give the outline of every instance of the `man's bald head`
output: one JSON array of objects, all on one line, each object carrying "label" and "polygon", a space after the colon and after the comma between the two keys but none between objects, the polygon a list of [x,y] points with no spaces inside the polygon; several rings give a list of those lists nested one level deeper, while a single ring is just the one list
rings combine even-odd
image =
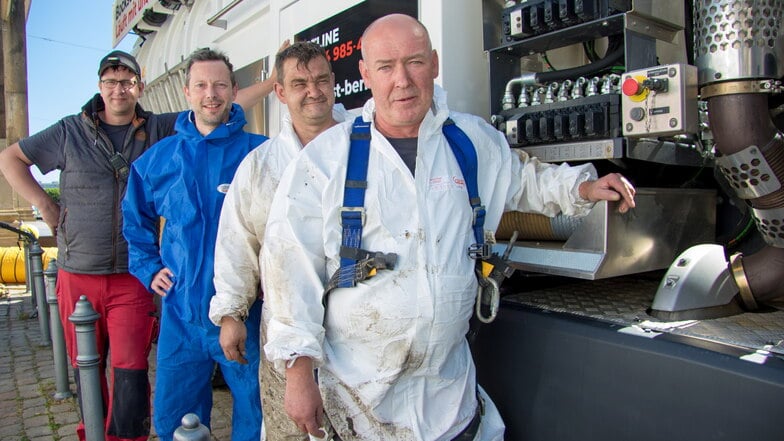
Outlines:
[{"label": "man's bald head", "polygon": [[371,44],[378,39],[392,38],[390,32],[405,32],[417,39],[423,39],[426,43],[429,51],[432,47],[428,31],[420,21],[408,15],[402,14],[391,14],[382,17],[376,20],[369,25],[364,32],[362,38],[362,55],[364,59],[367,56],[366,51],[366,45],[369,40]]},{"label": "man's bald head", "polygon": [[378,19],[367,28],[362,38],[362,58],[359,63],[359,69],[365,84],[369,87],[372,93],[375,105],[374,119],[378,130],[386,136],[396,138],[411,138],[417,136],[419,127],[432,105],[434,92],[434,81],[438,74],[438,57],[431,44],[427,30],[418,20],[404,14],[393,14]]}]

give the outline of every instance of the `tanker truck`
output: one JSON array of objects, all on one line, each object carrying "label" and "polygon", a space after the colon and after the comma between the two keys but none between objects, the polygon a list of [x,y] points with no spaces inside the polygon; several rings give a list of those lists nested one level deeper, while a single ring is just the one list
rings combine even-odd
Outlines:
[{"label": "tanker truck", "polygon": [[[524,150],[546,162],[593,163],[600,173],[621,172],[637,186],[637,208],[621,215],[613,202],[598,202],[587,216],[550,218],[520,213],[504,215],[492,250],[507,259],[513,274],[494,297],[478,296],[478,323],[469,334],[479,381],[497,404],[507,426],[506,440],[780,440],[784,408],[784,162],[782,79],[784,75],[784,2],[772,0],[330,0],[117,0],[114,7],[115,41],[136,34],[135,51],[147,85],[141,100],[145,108],[159,112],[183,110],[184,60],[193,49],[210,46],[230,55],[241,87],[265,78],[283,39],[315,41],[323,46],[336,74],[336,101],[357,110],[370,95],[357,70],[363,29],[376,18],[394,12],[413,15],[427,27],[440,60],[438,84],[448,91],[449,108],[481,116],[505,135],[510,148]],[[248,130],[273,136],[278,132],[281,106],[272,96],[248,112]]]}]

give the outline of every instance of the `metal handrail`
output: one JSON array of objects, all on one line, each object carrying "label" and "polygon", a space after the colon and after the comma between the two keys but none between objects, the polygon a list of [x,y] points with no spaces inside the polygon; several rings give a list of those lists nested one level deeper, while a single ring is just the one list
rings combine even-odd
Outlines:
[{"label": "metal handrail", "polygon": [[206,23],[211,26],[215,26],[223,28],[224,30],[227,29],[227,20],[220,20],[221,17],[227,13],[236,6],[244,0],[234,0],[218,12],[214,15],[208,19]]},{"label": "metal handrail", "polygon": [[30,243],[37,243],[38,241],[34,234],[27,231],[22,230],[11,225],[5,222],[0,221],[0,228],[8,230],[18,234],[25,237]]}]

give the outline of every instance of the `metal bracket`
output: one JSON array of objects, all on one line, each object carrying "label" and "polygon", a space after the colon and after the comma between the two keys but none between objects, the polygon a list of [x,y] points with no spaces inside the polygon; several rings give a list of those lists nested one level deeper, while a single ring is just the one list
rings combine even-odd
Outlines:
[{"label": "metal bracket", "polygon": [[668,22],[657,20],[651,17],[646,17],[633,12],[629,12],[624,15],[624,27],[628,30],[662,41],[673,43],[675,40],[678,32],[684,28]]},{"label": "metal bracket", "polygon": [[219,27],[225,30],[227,29],[227,20],[220,18],[223,16],[236,6],[244,0],[234,0],[227,5],[206,21],[207,25]]}]

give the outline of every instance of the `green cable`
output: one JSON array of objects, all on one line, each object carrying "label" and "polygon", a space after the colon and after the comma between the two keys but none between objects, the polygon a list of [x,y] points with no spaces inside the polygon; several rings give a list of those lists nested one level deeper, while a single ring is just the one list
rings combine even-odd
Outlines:
[{"label": "green cable", "polygon": [[750,218],[743,230],[734,238],[729,241],[728,240],[727,247],[732,247],[744,237],[746,236],[754,224],[754,222],[753,218]]},{"label": "green cable", "polygon": [[558,69],[555,69],[553,65],[550,62],[546,52],[542,52],[542,54],[541,54],[543,59],[549,67],[550,71],[555,71]]}]

